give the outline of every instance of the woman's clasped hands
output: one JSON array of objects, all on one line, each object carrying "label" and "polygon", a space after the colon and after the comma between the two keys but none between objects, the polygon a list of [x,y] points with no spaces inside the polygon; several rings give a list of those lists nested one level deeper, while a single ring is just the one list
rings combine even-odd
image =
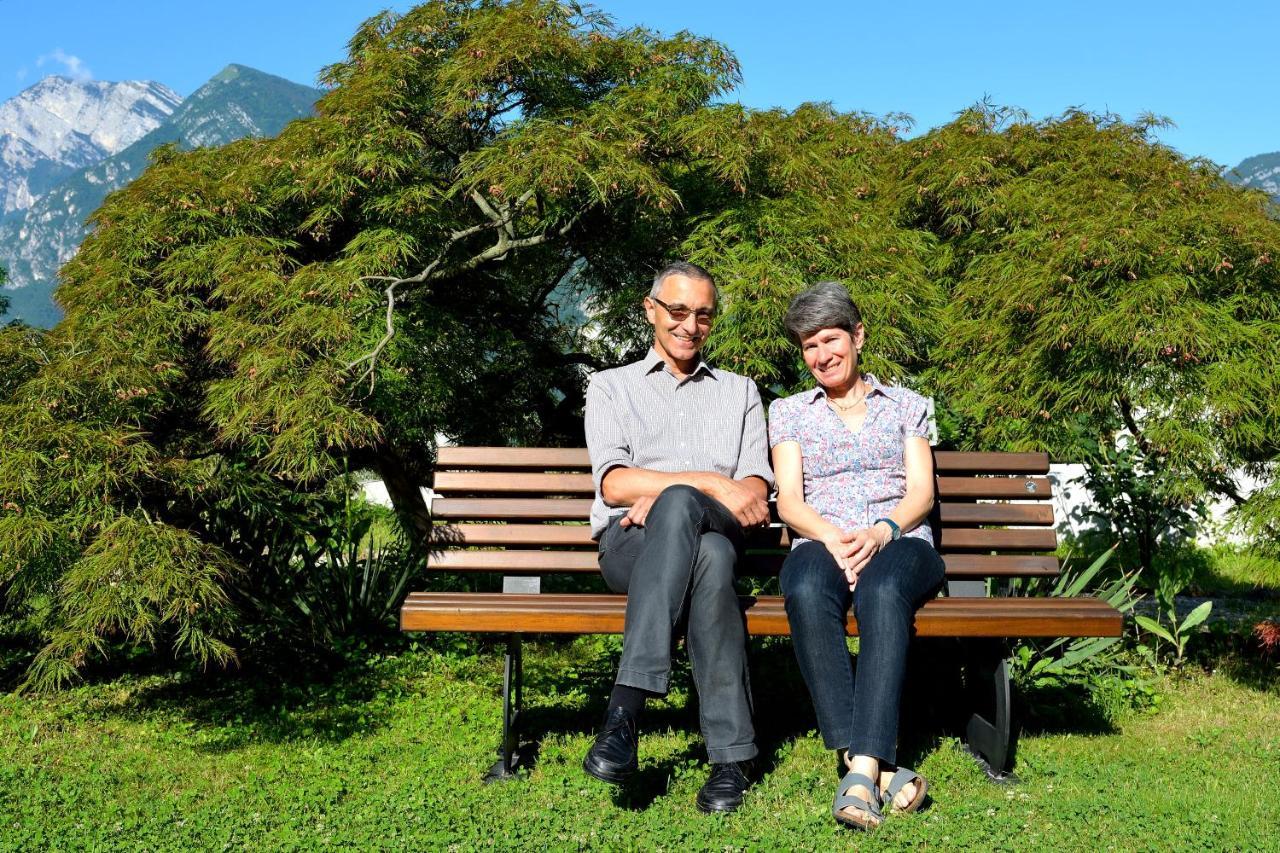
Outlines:
[{"label": "woman's clasped hands", "polygon": [[844,573],[850,589],[855,589],[860,574],[873,557],[886,545],[890,537],[875,527],[852,530],[834,530],[822,539],[823,543],[834,558],[837,565]]}]

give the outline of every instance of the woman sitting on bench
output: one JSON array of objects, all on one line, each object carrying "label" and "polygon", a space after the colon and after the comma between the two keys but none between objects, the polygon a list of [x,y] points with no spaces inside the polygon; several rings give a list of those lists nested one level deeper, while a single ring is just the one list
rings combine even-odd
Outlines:
[{"label": "woman sitting on bench", "polygon": [[[838,751],[843,772],[831,810],[839,823],[864,830],[878,826],[888,805],[902,812],[916,811],[926,799],[925,778],[896,764],[899,705],[912,622],[917,608],[937,593],[945,568],[934,548],[926,518],[933,505],[933,466],[927,434],[927,406],[924,398],[904,388],[886,385],[859,370],[858,361],[866,336],[860,314],[843,284],[828,282],[813,286],[793,299],[784,322],[789,335],[796,340],[817,387],[772,403],[768,422],[780,517],[798,535],[781,571],[781,584],[798,662],[815,707],[825,745]],[[846,614],[853,605],[861,641],[855,676],[846,645]]]}]

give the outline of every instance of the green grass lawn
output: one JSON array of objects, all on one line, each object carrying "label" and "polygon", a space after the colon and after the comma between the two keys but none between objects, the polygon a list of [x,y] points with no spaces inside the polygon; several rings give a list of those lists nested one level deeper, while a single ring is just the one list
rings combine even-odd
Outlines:
[{"label": "green grass lawn", "polygon": [[1043,706],[1020,745],[1017,786],[991,785],[951,738],[929,723],[928,696],[918,701],[905,752],[932,783],[933,806],[919,815],[892,818],[871,838],[836,829],[828,814],[834,779],[832,758],[812,731],[812,712],[782,641],[757,650],[756,686],[766,774],[735,816],[702,816],[692,800],[705,775],[692,704],[682,690],[649,710],[642,727],[641,772],[629,787],[618,791],[585,776],[579,768],[617,650],[612,637],[539,644],[526,654],[531,724],[541,736],[535,768],[521,781],[486,785],[480,779],[493,759],[499,725],[499,660],[496,647],[446,649],[447,638],[436,647],[369,657],[365,664],[310,683],[268,676],[207,678],[166,672],[106,679],[57,696],[0,696],[0,845],[6,849],[435,848],[511,847],[818,848],[870,846],[960,848],[1280,849],[1280,692],[1273,663],[1221,667],[1159,681],[1157,710],[1101,714],[1078,694],[1032,697]]}]

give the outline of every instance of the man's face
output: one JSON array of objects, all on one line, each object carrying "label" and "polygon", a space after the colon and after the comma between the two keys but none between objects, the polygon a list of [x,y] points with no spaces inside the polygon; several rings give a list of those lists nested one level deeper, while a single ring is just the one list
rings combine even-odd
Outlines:
[{"label": "man's face", "polygon": [[[689,365],[696,360],[709,332],[715,308],[715,292],[712,284],[708,281],[677,274],[664,278],[657,300],[647,296],[644,301],[647,319],[655,328],[655,347],[662,356],[683,365]],[[681,321],[672,316],[673,310],[677,314],[689,312]]]}]

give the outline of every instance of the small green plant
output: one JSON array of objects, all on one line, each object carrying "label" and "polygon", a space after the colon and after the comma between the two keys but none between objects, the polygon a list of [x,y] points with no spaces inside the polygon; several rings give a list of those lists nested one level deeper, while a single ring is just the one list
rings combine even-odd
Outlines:
[{"label": "small green plant", "polygon": [[1135,616],[1135,620],[1140,627],[1157,639],[1152,647],[1142,646],[1153,665],[1159,666],[1161,639],[1170,645],[1174,655],[1172,663],[1176,669],[1184,662],[1187,645],[1193,632],[1206,621],[1212,609],[1212,602],[1203,602],[1186,615],[1182,620],[1178,619],[1176,598],[1190,583],[1194,574],[1194,567],[1183,561],[1168,561],[1157,564],[1154,590],[1157,603],[1157,618],[1140,615]]},{"label": "small green plant", "polygon": [[[1017,645],[1012,655],[1015,679],[1039,687],[1083,677],[1100,669],[1110,669],[1133,675],[1133,669],[1120,660],[1120,637],[1084,637],[1080,638],[1058,638],[1047,643],[1031,640]],[[1018,578],[1009,582],[1008,594],[1015,596],[1072,597],[1090,595],[1105,601],[1124,614],[1130,613],[1142,596],[1134,591],[1138,574],[1134,572],[1102,580],[1102,570],[1117,551],[1114,545],[1082,570],[1075,570],[1070,556],[1066,558],[1060,574],[1051,582],[1042,578]]]},{"label": "small green plant", "polygon": [[1186,649],[1191,636],[1206,620],[1211,613],[1213,602],[1206,601],[1197,606],[1179,622],[1174,596],[1181,588],[1166,583],[1163,573],[1158,581],[1156,594],[1160,613],[1165,614],[1161,620],[1159,613],[1155,619],[1142,615],[1136,615],[1135,620],[1140,627],[1157,638],[1154,648],[1139,647],[1147,651],[1149,660],[1155,665],[1159,664],[1159,641],[1163,640],[1171,646],[1174,654],[1173,664],[1176,669],[1185,661]]}]

